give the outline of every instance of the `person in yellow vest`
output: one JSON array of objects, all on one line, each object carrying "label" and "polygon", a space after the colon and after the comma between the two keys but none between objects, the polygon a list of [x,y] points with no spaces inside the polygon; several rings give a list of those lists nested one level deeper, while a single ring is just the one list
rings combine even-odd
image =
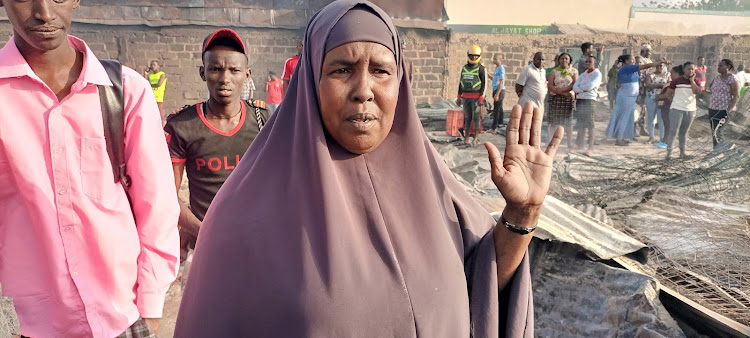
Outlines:
[{"label": "person in yellow vest", "polygon": [[163,105],[166,86],[167,82],[167,78],[166,73],[160,70],[160,63],[156,60],[152,60],[146,74],[152,88],[162,119],[162,124],[166,123],[163,110]]},{"label": "person in yellow vest", "polygon": [[469,145],[469,139],[472,122],[474,123],[475,133],[472,146],[478,145],[478,136],[481,131],[481,115],[478,109],[480,105],[484,105],[484,96],[486,77],[485,69],[481,62],[481,47],[474,45],[469,48],[467,55],[467,64],[462,67],[458,92],[457,104],[463,107],[465,117],[464,134],[464,144]]}]

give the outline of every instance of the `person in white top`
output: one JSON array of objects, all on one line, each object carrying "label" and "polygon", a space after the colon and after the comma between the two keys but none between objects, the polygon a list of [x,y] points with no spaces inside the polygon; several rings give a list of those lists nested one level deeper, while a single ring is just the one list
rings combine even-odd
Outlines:
[{"label": "person in white top", "polygon": [[673,80],[668,87],[666,94],[667,98],[671,99],[671,103],[669,116],[670,122],[670,126],[667,139],[667,153],[666,158],[669,159],[673,148],[673,144],[677,135],[679,139],[680,159],[687,159],[685,148],[687,134],[695,117],[697,108],[696,101],[696,95],[701,93],[702,90],[696,80],[695,65],[691,62],[687,62],[677,71],[681,76]]},{"label": "person in white top", "polygon": [[575,115],[577,120],[576,128],[578,133],[574,150],[582,148],[585,136],[587,132],[589,137],[588,148],[585,153],[590,156],[593,155],[594,137],[594,109],[598,95],[598,90],[602,80],[602,73],[596,68],[597,62],[595,56],[589,56],[585,62],[585,68],[584,72],[580,74],[573,88],[577,98]]},{"label": "person in white top", "polygon": [[516,82],[515,87],[516,92],[519,97],[518,104],[523,107],[526,102],[531,102],[543,112],[544,108],[544,100],[547,91],[546,86],[546,74],[544,68],[543,69],[544,56],[542,52],[537,52],[534,56],[532,64],[525,67],[521,72]]}]

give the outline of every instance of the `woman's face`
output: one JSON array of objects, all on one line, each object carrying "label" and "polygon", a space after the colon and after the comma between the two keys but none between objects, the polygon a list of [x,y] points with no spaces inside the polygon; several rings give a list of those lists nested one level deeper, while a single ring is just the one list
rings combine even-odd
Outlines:
[{"label": "woman's face", "polygon": [[674,70],[670,70],[670,77],[673,79],[675,79],[679,77],[680,76],[678,72]]},{"label": "woman's face", "polygon": [[570,64],[570,58],[567,54],[559,57],[559,63],[560,67],[565,68],[567,68]]},{"label": "woman's face", "polygon": [[397,67],[394,54],[387,48],[381,44],[369,42],[352,42],[337,47],[327,52],[324,57],[319,85],[320,106],[323,123],[327,131],[342,147],[355,154],[362,154],[372,151],[378,147],[390,132],[393,123],[399,92],[399,80],[397,74]]},{"label": "woman's face", "polygon": [[625,63],[627,65],[631,65],[635,63],[635,58],[632,56],[626,60]]},{"label": "woman's face", "polygon": [[684,70],[684,77],[689,79],[690,78],[695,75],[695,65],[693,64],[689,64],[683,68]]},{"label": "woman's face", "polygon": [[654,68],[654,72],[659,75],[663,74],[664,70],[664,66],[658,66]]},{"label": "woman's face", "polygon": [[721,75],[727,74],[728,70],[728,66],[724,61],[720,61],[717,68],[719,74],[723,74]]}]

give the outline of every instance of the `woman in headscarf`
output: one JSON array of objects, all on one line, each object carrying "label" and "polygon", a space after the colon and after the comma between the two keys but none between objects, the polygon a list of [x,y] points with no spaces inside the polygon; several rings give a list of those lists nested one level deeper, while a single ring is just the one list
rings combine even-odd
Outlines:
[{"label": "woman in headscarf", "polygon": [[562,138],[562,130],[557,130],[545,153],[540,147],[541,114],[530,105],[514,108],[509,125],[504,160],[497,149],[487,142],[494,180],[508,203],[499,226],[464,190],[427,139],[417,115],[395,29],[388,15],[368,1],[335,1],[314,15],[306,30],[306,44],[284,100],[214,200],[204,220],[178,318],[176,337],[469,337],[533,337],[533,309],[528,259],[524,256],[550,183],[552,159]]},{"label": "woman in headscarf", "polygon": [[635,58],[631,55],[626,54],[619,57],[617,61],[625,65],[619,69],[617,75],[619,86],[615,106],[610,119],[606,132],[608,138],[616,139],[615,145],[620,146],[627,146],[634,136],[635,132],[635,119],[634,114],[636,102],[639,92],[639,82],[640,76],[639,71],[669,63],[663,59],[657,62],[639,65],[635,62]]}]

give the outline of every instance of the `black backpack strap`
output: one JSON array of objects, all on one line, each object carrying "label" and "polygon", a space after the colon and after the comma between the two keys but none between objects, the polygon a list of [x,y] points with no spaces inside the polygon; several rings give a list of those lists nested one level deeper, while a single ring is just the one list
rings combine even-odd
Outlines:
[{"label": "black backpack strap", "polygon": [[122,66],[120,62],[116,60],[99,60],[106,71],[113,85],[111,86],[98,86],[102,111],[104,131],[107,149],[112,166],[115,182],[120,182],[127,192],[131,185],[131,181],[127,173],[125,157],[125,138],[124,95],[122,77]]}]

